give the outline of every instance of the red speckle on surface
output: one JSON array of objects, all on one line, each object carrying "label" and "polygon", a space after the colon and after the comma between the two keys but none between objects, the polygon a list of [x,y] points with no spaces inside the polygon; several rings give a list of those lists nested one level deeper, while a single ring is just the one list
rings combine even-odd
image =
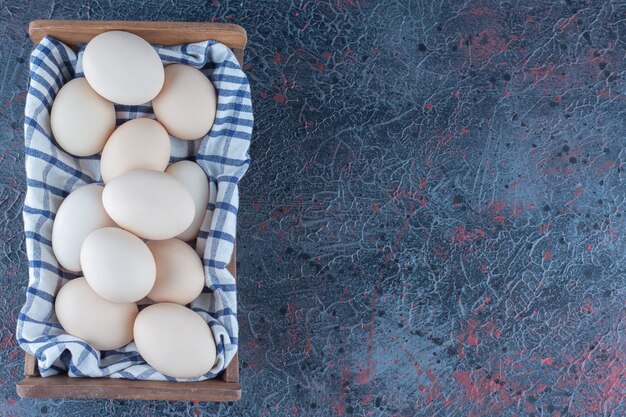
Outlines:
[{"label": "red speckle on surface", "polygon": [[313,64],[313,67],[318,71],[322,72],[326,69],[325,68],[324,64],[320,63],[315,63],[317,64]]},{"label": "red speckle on surface", "polygon": [[478,388],[472,379],[472,371],[456,371],[452,376],[465,390],[465,396],[469,399],[476,402],[481,401],[481,397]]},{"label": "red speckle on surface", "polygon": [[327,51],[326,51],[321,54],[321,56],[325,59],[330,59],[332,57],[332,53]]},{"label": "red speckle on surface", "polygon": [[540,360],[541,364],[548,365],[553,365],[554,361],[554,358],[550,357],[546,357]]},{"label": "red speckle on surface", "polygon": [[401,345],[401,347],[402,351],[406,354],[408,358],[417,372],[417,375],[420,376],[423,374],[423,370],[419,362],[415,357],[414,354],[405,347]]},{"label": "red speckle on surface", "polygon": [[[470,411],[467,415],[469,417],[474,417],[502,415],[502,410],[518,401],[504,388],[507,384],[502,385],[497,383],[495,378],[488,376],[484,369],[477,369],[468,371],[462,370],[454,372],[452,376],[463,388],[466,399],[476,404],[476,408]],[[498,396],[496,401],[491,400],[496,396]]]},{"label": "red speckle on surface", "polygon": [[547,251],[547,250],[543,252],[543,259],[547,261],[549,261],[553,259],[553,253],[551,251]]},{"label": "red speckle on surface", "polygon": [[9,361],[13,360],[20,352],[22,352],[20,348],[16,348],[12,350],[7,359]]},{"label": "red speckle on surface", "polygon": [[467,321],[465,332],[464,330],[459,337],[459,342],[465,341],[469,346],[473,346],[475,347],[479,345],[478,337],[476,335],[477,320],[471,319]]},{"label": "red speckle on surface", "polygon": [[371,359],[367,359],[366,364],[366,366],[362,368],[361,369],[357,378],[357,382],[363,385],[371,383],[370,382],[371,374],[374,367],[372,361],[371,363]]},{"label": "red speckle on surface", "polygon": [[449,133],[440,137],[437,142],[438,145],[442,145],[454,138],[454,134],[453,133]]},{"label": "red speckle on surface", "polygon": [[342,382],[337,401],[333,408],[337,416],[342,416],[345,411],[345,404],[344,406],[346,392],[349,388],[349,384],[351,379],[351,373],[350,368],[346,366],[342,368]]},{"label": "red speckle on surface", "polygon": [[297,319],[295,310],[294,309],[291,304],[292,303],[287,303],[287,312],[291,323],[296,323]]},{"label": "red speckle on surface", "polygon": [[274,211],[271,215],[271,220],[275,221],[276,220],[282,217],[298,206],[299,205],[295,204],[290,206],[280,208],[280,209]]},{"label": "red speckle on surface", "polygon": [[576,196],[582,195],[584,193],[584,189],[583,187],[579,187],[572,191],[572,193],[575,197]]},{"label": "red speckle on surface", "polygon": [[378,213],[379,211],[380,213],[380,204],[378,203],[373,203],[372,206],[372,212]]},{"label": "red speckle on surface", "polygon": [[489,335],[497,340],[498,339],[499,339],[502,333],[500,329],[497,327],[494,319],[491,319],[485,323],[484,328]]},{"label": "red speckle on surface", "polygon": [[285,96],[281,93],[276,93],[274,96],[274,101],[276,101],[278,103],[285,103],[287,100]]},{"label": "red speckle on surface", "polygon": [[436,380],[435,376],[432,371],[433,370],[429,369],[427,371],[427,375],[431,383],[434,383]]},{"label": "red speckle on surface", "polygon": [[505,205],[505,203],[503,199],[501,199],[491,204],[490,207],[493,211],[498,212],[502,211],[504,209]]},{"label": "red speckle on surface", "polygon": [[453,240],[457,243],[462,243],[470,240],[474,240],[480,237],[484,237],[486,235],[484,231],[480,229],[474,229],[473,233],[462,227],[457,227],[454,232],[454,236]]},{"label": "red speckle on surface", "polygon": [[553,226],[553,224],[549,222],[548,223],[540,225],[539,228],[539,232],[543,234],[544,234],[548,232],[551,226]]},{"label": "red speckle on surface", "polygon": [[553,65],[541,65],[525,70],[525,74],[533,78],[537,81],[542,78],[546,77],[554,73],[557,68]]},{"label": "red speckle on surface", "polygon": [[276,50],[274,57],[273,63],[275,64],[279,64],[281,61],[281,54],[277,51]]},{"label": "red speckle on surface", "polygon": [[14,94],[7,102],[5,106],[6,106],[6,108],[10,110],[16,101],[20,101],[26,98],[27,94],[26,90],[25,92],[22,92]]},{"label": "red speckle on surface", "polygon": [[495,14],[495,10],[493,9],[478,7],[474,7],[467,11],[470,15],[476,16],[493,15]]},{"label": "red speckle on surface", "polygon": [[471,132],[470,130],[466,128],[463,128],[458,132],[462,135],[467,134]]},{"label": "red speckle on surface", "polygon": [[588,301],[583,305],[582,309],[583,313],[588,314],[592,314],[596,312],[596,310],[591,303],[591,302]]},{"label": "red speckle on surface", "polygon": [[427,110],[431,110],[433,108],[433,104],[429,102],[425,104],[424,107]]},{"label": "red speckle on surface", "polygon": [[472,60],[487,61],[492,60],[497,55],[507,50],[507,42],[499,36],[495,29],[487,29],[476,35],[476,41],[471,44],[467,49]]},{"label": "red speckle on surface", "polygon": [[591,245],[587,245],[586,249],[587,249],[588,252],[592,252],[593,250],[593,246]]},{"label": "red speckle on surface", "polygon": [[337,9],[340,11],[344,11],[348,9],[349,8],[354,7],[357,5],[355,0],[335,0],[335,1],[337,5]]},{"label": "red speckle on surface", "polygon": [[307,355],[308,356],[312,350],[312,346],[311,342],[310,337],[307,337],[305,347],[305,352]]},{"label": "red speckle on surface", "polygon": [[559,28],[562,30],[567,32],[570,25],[575,28],[578,28],[579,25],[576,22],[577,18],[576,14],[573,15],[565,19],[559,24]]}]

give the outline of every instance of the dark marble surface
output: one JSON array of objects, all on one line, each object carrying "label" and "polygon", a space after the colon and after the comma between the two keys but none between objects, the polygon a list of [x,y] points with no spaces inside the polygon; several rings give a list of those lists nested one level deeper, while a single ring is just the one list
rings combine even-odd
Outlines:
[{"label": "dark marble surface", "polygon": [[[148,415],[313,416],[625,416],[625,348],[624,175],[626,112],[626,3],[618,1],[506,2],[358,1],[151,1],[0,2],[0,223],[2,232],[0,326],[0,414],[19,416],[141,416]],[[36,18],[223,21],[243,24],[250,34],[245,67],[251,80],[257,121],[251,153],[254,161],[242,184],[239,238],[239,307],[243,400],[234,404],[109,401],[19,400],[13,386],[22,373],[22,354],[14,339],[15,318],[23,301],[27,272],[20,214],[24,191],[22,119],[31,44],[26,35],[27,22]]]}]

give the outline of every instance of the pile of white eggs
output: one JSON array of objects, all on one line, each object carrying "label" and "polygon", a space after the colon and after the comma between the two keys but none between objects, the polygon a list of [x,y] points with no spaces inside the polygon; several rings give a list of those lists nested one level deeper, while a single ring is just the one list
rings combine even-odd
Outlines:
[{"label": "pile of white eggs", "polygon": [[[170,158],[170,135],[183,140],[195,140],[207,135],[214,122],[217,105],[216,91],[209,79],[196,68],[180,64],[163,65],[153,47],[140,37],[126,32],[112,31],[97,36],[86,45],[82,61],[85,78],[76,78],[66,83],[57,94],[51,109],[51,130],[58,145],[71,155],[86,157],[101,153],[100,166],[104,185],[91,184],[78,187],[65,198],[58,210],[53,224],[52,237],[53,252],[62,268],[84,275],[67,282],[58,292],[55,302],[56,316],[66,332],[85,341],[95,349],[110,350],[121,348],[134,340],[139,352],[149,365],[165,375],[180,378],[193,378],[204,374],[212,368],[216,359],[216,347],[210,328],[201,316],[185,306],[202,293],[205,280],[202,261],[191,245],[196,239],[205,216],[209,199],[209,186],[207,176],[200,166],[190,161],[181,161],[168,166]],[[140,105],[151,102],[157,120],[140,118],[128,121],[116,128],[116,112],[113,104]],[[139,312],[138,303],[153,303]]]}]

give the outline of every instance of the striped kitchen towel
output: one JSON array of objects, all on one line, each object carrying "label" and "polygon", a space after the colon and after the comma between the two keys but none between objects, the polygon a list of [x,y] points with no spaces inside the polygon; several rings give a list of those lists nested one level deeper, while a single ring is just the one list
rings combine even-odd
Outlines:
[{"label": "striped kitchen towel", "polygon": [[[81,158],[70,155],[57,146],[50,129],[50,111],[53,100],[63,84],[75,77],[82,77],[82,51],[85,45],[78,48],[78,53],[55,39],[47,37],[33,50],[30,60],[30,79],[25,109],[25,161],[27,188],[23,211],[27,253],[29,262],[29,280],[25,304],[19,314],[16,337],[21,347],[36,357],[42,377],[66,372],[71,376],[105,377],[150,380],[176,380],[159,373],[145,363],[138,353],[134,342],[116,351],[98,351],[79,339],[64,332],[54,313],[55,295],[64,283],[78,276],[63,269],[55,259],[51,245],[52,224],[60,204],[69,193],[82,185],[101,182],[99,155]],[[215,125],[204,138],[193,141],[184,141],[173,138],[171,163],[184,159],[195,160],[208,174],[212,197],[195,247],[203,259],[206,281],[205,291],[190,306],[208,322],[217,343],[218,361],[210,371],[195,381],[214,377],[227,366],[237,351],[238,332],[235,279],[226,268],[234,249],[238,203],[238,183],[250,165],[248,150],[252,134],[253,118],[249,83],[230,49],[216,42],[206,42],[168,47],[155,47],[164,64],[181,63],[200,68],[211,80],[219,93]],[[116,106],[118,125],[130,119],[141,117],[155,117],[148,103],[140,106]]]}]

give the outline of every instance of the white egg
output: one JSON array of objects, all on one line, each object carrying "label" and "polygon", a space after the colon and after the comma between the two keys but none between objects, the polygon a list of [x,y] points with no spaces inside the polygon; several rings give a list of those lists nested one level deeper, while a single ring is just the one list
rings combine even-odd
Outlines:
[{"label": "white egg", "polygon": [[106,185],[103,194],[103,204],[110,217],[120,226],[145,239],[158,240],[168,239],[176,236],[186,230],[193,221],[195,213],[194,202],[190,194],[182,184],[170,175],[159,171],[135,170],[116,177]]},{"label": "white egg", "polygon": [[91,288],[102,297],[112,302],[121,303],[135,302],[145,297],[153,287],[156,276],[156,266],[154,258],[146,244],[140,239],[129,232],[118,228],[106,227],[92,232],[85,240],[81,249],[80,257],[83,273]]},{"label": "white egg", "polygon": [[148,364],[161,373],[168,376],[179,378],[192,378],[200,376],[208,372],[214,365],[216,357],[216,345],[211,331],[208,325],[200,315],[189,309],[178,304],[166,303],[160,303],[147,307],[141,311],[135,320],[134,329],[134,337],[138,351]]},{"label": "white egg", "polygon": [[112,179],[126,172],[137,169],[145,169],[162,171],[166,169],[170,156],[170,141],[168,133],[162,125],[155,120],[144,118],[129,120],[117,128],[112,134],[106,143],[101,155],[101,173],[104,182],[108,182]]},{"label": "white egg", "polygon": [[217,108],[217,93],[211,81],[198,69],[182,64],[170,64],[165,69],[165,79],[162,90],[152,102],[154,112],[157,118],[165,127],[170,134],[180,139],[187,140],[192,140],[200,138],[207,134],[213,125]]},{"label": "white egg", "polygon": [[187,229],[177,236],[180,239],[187,241],[193,240],[197,237],[206,215],[208,215],[207,208],[210,197],[210,190],[207,176],[201,167],[196,163],[189,161],[180,161],[169,166],[165,171],[183,184],[190,193],[193,199],[195,208],[195,215],[191,224]]},{"label": "white egg", "polygon": [[133,325],[138,312],[138,307],[133,303],[113,303],[103,298],[93,291],[84,278],[80,277],[67,282],[59,291],[55,300],[55,313],[63,329],[69,334],[83,340],[96,349],[103,350],[113,350],[123,347],[133,339]]},{"label": "white egg", "polygon": [[175,238],[166,240],[150,241],[147,244],[154,257],[156,264],[156,281],[148,296],[152,300],[159,302],[170,302],[184,305],[189,303],[199,296],[204,286],[205,279],[202,262],[193,248],[181,240]]},{"label": "white egg", "polygon": [[85,237],[95,230],[104,227],[116,226],[115,224],[105,211],[102,202],[103,187],[96,184],[91,184],[78,187],[64,199],[56,214],[52,231],[52,245],[53,251],[60,265],[69,271],[81,271],[80,250]]},{"label": "white egg", "polygon": [[100,96],[92,89],[84,78],[76,78],[65,84],[58,93],[53,103],[50,118],[51,130],[54,138],[61,148],[72,155],[83,157],[96,154],[102,150],[108,137],[115,130],[116,116],[114,104]]},{"label": "white egg", "polygon": [[94,90],[107,99],[117,104],[130,105],[138,105],[146,103],[153,99],[161,90],[164,80],[164,69],[159,56],[152,46],[139,36],[127,32],[117,31],[109,31],[96,36],[87,44],[82,57],[82,64],[85,77]]}]

